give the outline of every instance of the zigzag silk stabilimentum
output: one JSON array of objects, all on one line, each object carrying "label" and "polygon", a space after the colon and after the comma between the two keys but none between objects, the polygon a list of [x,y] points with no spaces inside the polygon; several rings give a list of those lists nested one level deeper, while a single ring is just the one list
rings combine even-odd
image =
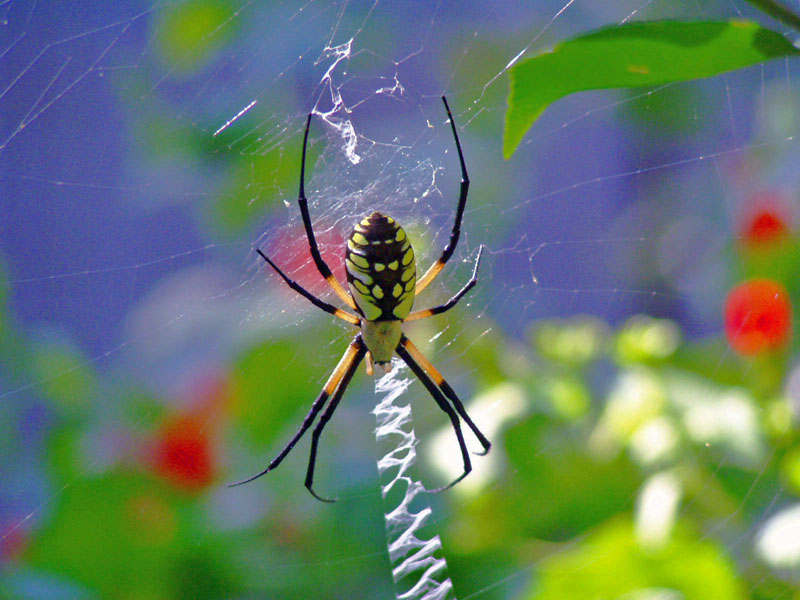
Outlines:
[{"label": "zigzag silk stabilimentum", "polygon": [[[424,501],[425,487],[409,475],[409,470],[416,460],[416,437],[411,424],[411,408],[405,395],[412,380],[398,376],[405,367],[400,361],[394,360],[393,369],[376,382],[376,394],[382,398],[373,412],[376,416],[376,439],[380,448],[388,447],[388,451],[377,463],[382,482],[382,492],[384,500],[388,550],[398,600],[446,600],[454,598],[452,584],[447,574],[446,559],[433,555],[442,549],[438,534],[428,540],[420,539],[419,531],[433,511]],[[419,499],[412,510],[411,504],[419,495]],[[400,500],[395,505],[395,500],[401,496]]]}]

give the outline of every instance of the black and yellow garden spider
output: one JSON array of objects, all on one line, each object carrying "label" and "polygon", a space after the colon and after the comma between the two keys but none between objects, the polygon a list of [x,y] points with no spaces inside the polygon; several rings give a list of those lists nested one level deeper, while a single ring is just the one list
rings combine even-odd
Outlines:
[{"label": "black and yellow garden spider", "polygon": [[328,502],[335,501],[319,496],[313,489],[313,479],[318,443],[323,429],[332,416],[360,362],[366,357],[366,372],[372,376],[376,364],[388,373],[394,352],[405,362],[449,418],[458,441],[464,464],[464,472],[450,484],[432,491],[436,492],[448,489],[463,479],[472,469],[459,418],[464,420],[483,446],[483,454],[489,451],[491,444],[472,421],[459,398],[440,373],[402,332],[401,324],[443,313],[453,307],[476,283],[482,248],[478,253],[470,280],[447,302],[437,307],[410,312],[414,298],[434,280],[451,257],[457,245],[470,182],[455,124],[445,96],[441,98],[452,128],[461,168],[462,177],[455,219],[449,242],[440,257],[417,281],[414,252],[403,228],[391,217],[375,211],[355,225],[347,241],[345,264],[349,292],[344,289],[321,256],[310,219],[304,188],[306,153],[311,115],[307,119],[303,141],[298,202],[312,257],[319,272],[340,299],[358,314],[353,314],[322,301],[286,275],[268,256],[258,249],[258,253],[290,287],[322,310],[360,328],[309,411],[297,433],[265,469],[253,476],[230,485],[235,486],[255,480],[276,468],[310,427],[321,410],[326,407],[313,431],[305,486],[315,498]]}]

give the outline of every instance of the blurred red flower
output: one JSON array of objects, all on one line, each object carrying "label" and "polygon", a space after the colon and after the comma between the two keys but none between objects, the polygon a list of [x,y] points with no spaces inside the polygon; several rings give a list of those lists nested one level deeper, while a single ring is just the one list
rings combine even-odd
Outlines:
[{"label": "blurred red flower", "polygon": [[[330,289],[325,281],[318,272],[310,253],[308,241],[303,226],[298,225],[285,233],[269,247],[269,257],[289,276],[311,292],[318,295]],[[314,226],[315,236],[321,255],[331,270],[341,282],[346,282],[344,267],[345,239],[337,229],[328,227],[325,223],[318,222]],[[296,296],[294,292],[281,283],[282,287],[289,293]],[[267,273],[273,271],[268,265],[264,264],[264,268]]]},{"label": "blurred red flower", "polygon": [[178,415],[167,420],[156,436],[153,455],[153,464],[155,472],[179,488],[192,492],[200,491],[210,485],[215,478],[216,468],[210,430],[211,425],[193,416],[185,415]]},{"label": "blurred red flower", "polygon": [[218,434],[228,415],[236,394],[234,387],[226,374],[212,369],[206,369],[203,373],[186,382],[183,388],[175,392],[177,405],[182,406],[167,416],[157,431],[153,434],[143,457],[148,469],[165,479],[176,488],[192,493],[200,492],[213,483],[218,471]]},{"label": "blurred red flower", "polygon": [[791,333],[791,304],[786,289],[780,284],[770,279],[752,279],[736,286],[729,293],[724,304],[724,319],[726,336],[732,348],[738,353],[749,356],[782,348],[789,340]]}]

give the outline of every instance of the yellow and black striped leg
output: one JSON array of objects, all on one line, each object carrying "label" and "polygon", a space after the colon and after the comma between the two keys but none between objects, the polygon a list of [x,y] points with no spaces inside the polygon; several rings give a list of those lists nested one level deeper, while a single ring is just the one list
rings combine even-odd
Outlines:
[{"label": "yellow and black striped leg", "polygon": [[250,482],[266,474],[277,467],[293,448],[303,435],[309,428],[329,397],[337,391],[343,379],[347,376],[348,382],[360,359],[363,355],[364,347],[360,332],[356,335],[329,378],[320,394],[314,402],[309,412],[304,419],[300,428],[290,441],[265,469],[253,476],[229,485],[228,487],[233,487]]},{"label": "yellow and black striped leg", "polygon": [[460,191],[455,219],[449,242],[440,257],[424,274],[416,283],[416,291],[417,295],[435,279],[454,252],[460,236],[460,230],[468,194],[470,182],[468,175],[462,150],[458,136],[456,126],[445,96],[441,96],[451,125],[455,141],[461,169],[462,176],[460,186]]},{"label": "yellow and black striped leg", "polygon": [[471,472],[472,467],[471,463],[458,416],[451,406],[448,403],[442,392],[401,342],[396,351],[400,357],[423,384],[439,406],[448,416],[455,432],[461,453],[464,465],[464,473],[458,477],[448,485],[428,491],[436,493],[443,491],[452,487],[466,477]]},{"label": "yellow and black striped leg", "polygon": [[319,272],[343,302],[352,309],[356,311],[356,305],[353,299],[350,295],[342,286],[333,274],[329,267],[322,257],[318,247],[310,218],[307,199],[305,195],[304,185],[307,144],[312,114],[308,114],[304,135],[301,162],[300,184],[299,189],[298,202],[312,257]]},{"label": "yellow and black striped leg", "polygon": [[309,292],[299,284],[290,278],[265,254],[257,247],[257,252],[282,278],[287,284],[291,288],[299,293],[319,308],[326,312],[335,316],[351,324],[358,326],[360,325],[360,319],[354,315],[327,303],[321,300]]},{"label": "yellow and black striped leg", "polygon": [[462,297],[473,288],[477,281],[477,274],[482,253],[485,246],[481,245],[479,250],[470,280],[463,286],[461,290],[451,298],[445,304],[432,308],[412,312],[403,321],[411,321],[428,317],[443,313],[455,306]]},{"label": "yellow and black striped leg", "polygon": [[491,447],[491,443],[488,440],[477,427],[469,416],[463,404],[455,392],[435,367],[404,334],[403,334],[399,348],[405,348],[413,359],[417,362],[426,373],[436,384],[444,394],[453,404],[458,414],[463,418],[483,447],[483,452],[476,453],[479,455],[485,455]]},{"label": "yellow and black striped leg", "polygon": [[351,362],[344,373],[329,403],[321,415],[319,420],[312,433],[312,437],[310,455],[305,482],[305,486],[314,497],[321,501],[328,502],[334,502],[337,500],[325,498],[317,494],[313,488],[313,478],[319,439],[324,428],[332,416],[353,376],[366,352],[366,347],[361,339],[360,333],[354,341],[353,344],[359,343],[356,353],[353,357]]}]

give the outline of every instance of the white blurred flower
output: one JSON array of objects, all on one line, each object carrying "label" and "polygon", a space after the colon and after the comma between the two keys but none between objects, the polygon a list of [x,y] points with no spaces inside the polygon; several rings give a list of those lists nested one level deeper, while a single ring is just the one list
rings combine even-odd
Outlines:
[{"label": "white blurred flower", "polygon": [[667,542],[675,523],[679,503],[682,493],[682,487],[679,479],[673,472],[662,472],[654,475],[646,480],[640,492],[636,502],[635,521],[635,533],[637,540],[642,547],[649,549],[657,549]]},{"label": "white blurred flower", "polygon": [[665,397],[663,386],[660,380],[651,370],[643,368],[636,368],[621,372],[609,394],[605,411],[601,422],[620,438],[626,438],[634,432],[643,422],[659,415],[664,407]]},{"label": "white blurred flower", "polygon": [[719,443],[725,445],[743,457],[756,461],[762,453],[758,417],[753,401],[745,391],[740,389],[730,389],[712,398],[698,398],[697,402],[689,406],[684,414],[684,424],[689,435],[698,443],[711,444]]},{"label": "white blurred flower", "polygon": [[759,555],[766,563],[775,568],[796,570],[800,565],[800,502],[774,515],[763,527],[756,542],[756,549]]},{"label": "white blurred flower", "polygon": [[640,464],[647,465],[663,461],[671,457],[678,445],[680,435],[671,419],[664,417],[657,417],[646,422],[635,431],[630,440],[630,448],[634,457]]}]

